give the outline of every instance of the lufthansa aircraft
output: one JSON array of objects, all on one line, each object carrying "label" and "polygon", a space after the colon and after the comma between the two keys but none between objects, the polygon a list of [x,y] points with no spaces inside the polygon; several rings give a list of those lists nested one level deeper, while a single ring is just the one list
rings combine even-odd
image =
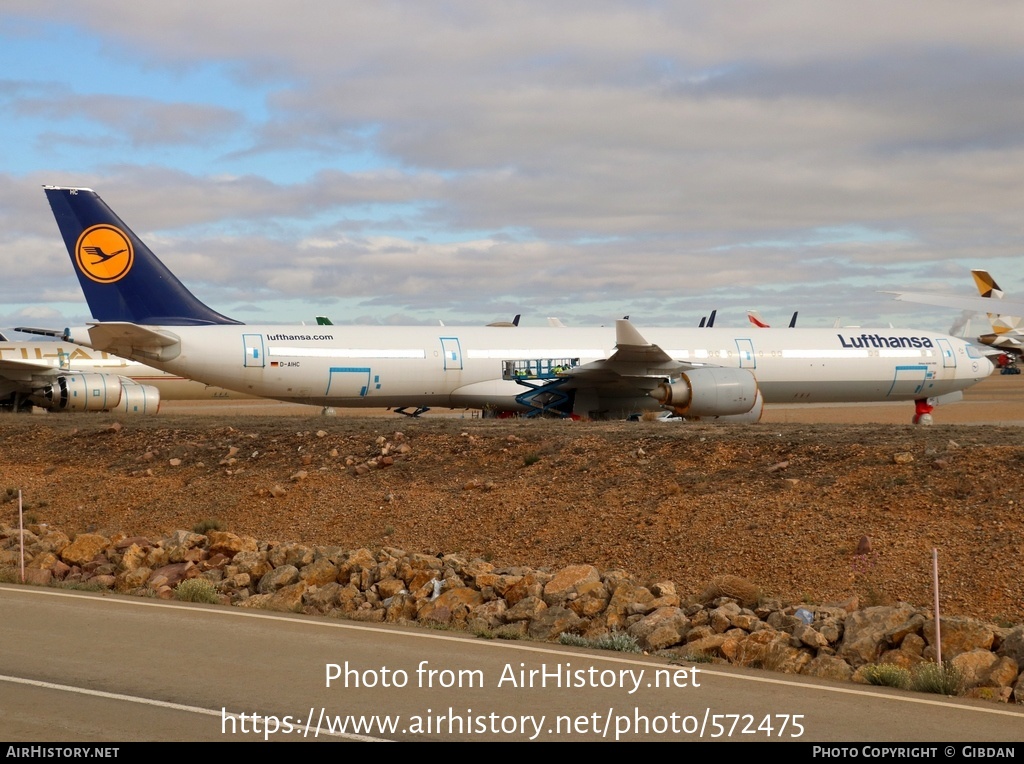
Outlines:
[{"label": "lufthansa aircraft", "polygon": [[931,402],[942,396],[953,398],[991,373],[992,365],[969,342],[932,331],[886,329],[800,329],[650,328],[640,332],[629,320],[617,320],[614,328],[451,326],[376,327],[243,325],[198,301],[91,189],[46,186],[45,191],[96,323],[64,331],[69,341],[130,358],[213,385],[267,398],[333,407],[478,408],[495,412],[547,412],[596,418],[667,408],[686,417],[757,422],[764,403],[890,401],[916,401],[915,421],[930,421]]},{"label": "lufthansa aircraft", "polygon": [[[162,400],[202,400],[246,397],[221,388],[216,388],[106,353],[67,343],[53,342],[13,342],[0,334],[0,411],[28,411],[35,406],[51,411],[117,411],[136,414],[156,414]],[[33,330],[38,333],[50,333],[45,330]]]}]

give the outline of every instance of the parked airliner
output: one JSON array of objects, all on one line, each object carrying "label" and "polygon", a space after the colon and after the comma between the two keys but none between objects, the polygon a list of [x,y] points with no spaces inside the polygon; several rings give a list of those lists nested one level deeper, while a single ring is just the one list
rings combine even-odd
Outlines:
[{"label": "parked airliner", "polygon": [[[87,411],[116,411],[135,414],[157,414],[162,400],[209,400],[248,397],[222,388],[213,387],[133,361],[66,342],[32,342],[10,341],[0,334],[0,411],[29,411],[33,406],[56,412]],[[51,333],[45,330],[33,330],[37,333]]]},{"label": "parked airliner", "polygon": [[972,269],[971,273],[979,294],[976,298],[932,293],[886,292],[895,295],[895,299],[954,308],[962,310],[964,317],[961,321],[965,325],[968,317],[979,312],[986,312],[991,330],[978,336],[976,341],[993,349],[988,354],[996,359],[996,363],[1002,374],[1021,374],[1018,362],[1024,354],[1024,304],[1004,299],[1005,293],[986,270]]},{"label": "parked airliner", "polygon": [[641,410],[670,409],[688,418],[711,418],[751,422],[759,420],[763,404],[803,402],[916,401],[915,421],[930,421],[931,402],[942,396],[954,397],[992,372],[992,364],[969,343],[945,334],[919,330],[786,328],[782,329],[664,328],[638,330],[629,320],[617,320],[613,328],[470,326],[297,326],[245,325],[200,303],[92,189],[46,186],[45,191],[96,323],[65,330],[66,339],[213,385],[273,399],[335,407],[468,407],[500,412],[549,412],[588,417],[621,416]]}]

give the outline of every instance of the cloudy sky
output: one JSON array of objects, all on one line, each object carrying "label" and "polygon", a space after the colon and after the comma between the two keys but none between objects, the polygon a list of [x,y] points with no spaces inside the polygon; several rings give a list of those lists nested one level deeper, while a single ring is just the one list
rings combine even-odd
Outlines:
[{"label": "cloudy sky", "polygon": [[267,0],[155,3],[120,0],[4,0],[0,19],[0,326],[81,324],[90,317],[40,186],[50,184],[93,187],[205,303],[243,322],[294,323],[325,313],[337,323],[483,323],[523,313],[523,323],[537,325],[554,315],[571,325],[605,324],[628,313],[638,325],[692,325],[715,308],[719,325],[742,325],[749,307],[781,325],[798,309],[803,326],[886,325],[947,330],[955,312],[891,301],[880,289],[974,293],[968,270],[986,267],[1009,293],[1024,297],[1024,7],[1009,0],[825,3],[815,0],[763,2],[271,2]]}]

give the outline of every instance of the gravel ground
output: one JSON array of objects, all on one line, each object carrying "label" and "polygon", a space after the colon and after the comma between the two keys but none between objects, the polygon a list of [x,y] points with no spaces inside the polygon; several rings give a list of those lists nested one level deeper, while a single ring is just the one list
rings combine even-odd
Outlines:
[{"label": "gravel ground", "polygon": [[[233,408],[168,406],[155,418],[124,419],[108,416],[0,416],[0,500],[20,487],[30,520],[57,525],[67,531],[159,535],[208,520],[261,539],[481,556],[495,564],[554,568],[576,562],[623,569],[643,581],[673,579],[683,594],[696,594],[715,575],[745,576],[769,596],[793,602],[845,602],[856,596],[861,606],[902,600],[930,608],[932,549],[938,549],[943,611],[997,622],[1024,623],[1024,533],[1019,486],[1024,457],[1024,430],[1006,424],[1024,421],[1021,377],[993,378],[974,388],[963,403],[936,409],[936,422],[966,419],[979,423],[911,427],[912,406],[774,408],[759,425],[733,426],[645,422],[493,421],[432,413],[414,421],[388,413],[321,417],[311,408],[241,402]],[[357,475],[355,466],[384,453],[395,462]],[[16,502],[0,503],[0,522],[16,522]],[[870,537],[870,552],[856,553],[862,536]]]}]

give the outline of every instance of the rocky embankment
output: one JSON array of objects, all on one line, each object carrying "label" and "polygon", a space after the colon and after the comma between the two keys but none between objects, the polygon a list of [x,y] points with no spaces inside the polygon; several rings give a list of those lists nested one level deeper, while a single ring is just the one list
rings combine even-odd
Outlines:
[{"label": "rocky embankment", "polygon": [[845,602],[855,597],[864,605],[912,604],[931,607],[933,550],[938,550],[942,613],[1004,624],[1024,623],[1024,516],[1020,509],[1020,466],[1024,461],[1021,428],[791,425],[745,427],[556,421],[412,420],[399,432],[384,418],[160,417],[122,422],[106,417],[3,417],[0,428],[0,524],[17,522],[15,493],[22,492],[27,522],[62,528],[71,536],[92,531],[111,538],[121,534],[161,538],[180,528],[221,527],[257,539],[292,539],[313,546],[348,549],[393,547],[424,554],[480,558],[498,566],[554,570],[581,563],[642,574],[645,583],[673,579],[683,600],[697,595],[704,582],[729,574],[754,582],[764,598],[807,603]]},{"label": "rocky embankment", "polygon": [[[479,636],[512,639],[556,640],[567,634],[595,641],[625,635],[640,649],[685,662],[715,661],[831,679],[879,683],[880,667],[905,669],[909,676],[917,667],[936,664],[935,623],[928,613],[906,603],[858,609],[855,600],[839,605],[789,605],[760,598],[757,588],[741,577],[723,576],[710,580],[699,596],[682,599],[672,580],[643,585],[621,570],[601,571],[591,565],[570,565],[550,571],[520,567],[500,568],[482,559],[409,553],[393,548],[370,550],[271,542],[217,530],[200,533],[180,530],[160,539],[80,532],[73,539],[57,528],[36,524],[24,532],[28,583],[83,587],[171,599],[182,581],[205,580],[213,599],[223,604],[356,620],[459,628]],[[1024,703],[1024,626],[999,626],[968,618],[941,618],[942,657],[960,682],[955,692],[995,701]],[[0,525],[0,566],[7,581],[18,580],[20,531]]]}]

